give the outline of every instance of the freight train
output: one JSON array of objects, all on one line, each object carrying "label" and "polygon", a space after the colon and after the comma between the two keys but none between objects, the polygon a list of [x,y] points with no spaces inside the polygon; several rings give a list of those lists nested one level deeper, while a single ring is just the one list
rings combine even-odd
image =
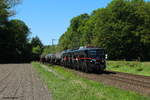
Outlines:
[{"label": "freight train", "polygon": [[104,49],[103,48],[89,47],[82,47],[75,49],[67,50],[53,54],[43,55],[40,56],[40,61],[43,63],[48,63],[53,64],[60,65],[65,67],[74,69],[86,72],[103,72],[106,68],[106,61],[105,56],[106,54]]}]

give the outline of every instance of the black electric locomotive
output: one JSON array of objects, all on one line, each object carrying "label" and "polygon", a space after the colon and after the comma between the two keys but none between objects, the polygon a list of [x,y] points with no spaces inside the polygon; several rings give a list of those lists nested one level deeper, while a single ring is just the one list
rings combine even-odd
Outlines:
[{"label": "black electric locomotive", "polygon": [[81,49],[73,50],[69,50],[63,53],[62,55],[62,59],[63,65],[67,67],[72,68],[79,70],[81,70],[87,72],[99,71],[103,71],[106,67],[105,56],[105,50],[101,48],[79,48]]},{"label": "black electric locomotive", "polygon": [[87,47],[82,47],[78,49],[67,50],[54,54],[50,54],[44,57],[46,57],[45,60],[49,62],[47,63],[62,65],[65,67],[71,68],[73,69],[80,70],[86,72],[103,72],[101,71],[105,70],[106,66],[105,55],[105,50],[103,48]]}]

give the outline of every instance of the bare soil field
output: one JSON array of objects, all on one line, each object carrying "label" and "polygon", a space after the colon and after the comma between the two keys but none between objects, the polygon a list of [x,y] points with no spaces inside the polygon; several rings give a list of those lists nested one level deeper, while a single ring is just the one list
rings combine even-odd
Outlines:
[{"label": "bare soil field", "polygon": [[51,98],[50,93],[49,93],[47,88],[40,79],[35,71],[30,64],[0,64],[0,100],[51,100]]}]

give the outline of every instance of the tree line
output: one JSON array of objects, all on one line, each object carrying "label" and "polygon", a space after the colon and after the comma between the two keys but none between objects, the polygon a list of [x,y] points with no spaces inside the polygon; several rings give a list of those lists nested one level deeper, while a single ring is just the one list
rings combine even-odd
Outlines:
[{"label": "tree line", "polygon": [[118,60],[122,59],[129,60],[150,60],[150,2],[149,2],[142,0],[113,0],[104,8],[100,8],[95,10],[90,14],[82,14],[71,19],[70,26],[68,27],[66,32],[60,37],[59,42],[57,47],[57,51],[60,51],[64,50],[78,47],[83,46],[97,46],[95,47],[105,48],[108,55],[108,58],[112,60]]},{"label": "tree line", "polygon": [[11,19],[10,21],[10,17],[14,15],[16,13],[11,8],[18,4],[19,4],[20,1],[18,0],[0,0],[0,63],[12,63],[17,62],[15,63],[22,62],[28,62],[32,60],[37,59],[42,52],[43,46],[43,45],[38,37],[35,37],[31,39],[30,40],[29,36],[31,33],[29,27],[23,21],[16,19]]}]

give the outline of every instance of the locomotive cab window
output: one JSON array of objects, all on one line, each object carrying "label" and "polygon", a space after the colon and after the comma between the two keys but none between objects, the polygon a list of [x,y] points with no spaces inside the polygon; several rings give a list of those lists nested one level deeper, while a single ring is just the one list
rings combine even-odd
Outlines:
[{"label": "locomotive cab window", "polygon": [[92,58],[103,58],[105,54],[105,52],[102,48],[102,50],[89,50],[88,52],[88,56]]}]

